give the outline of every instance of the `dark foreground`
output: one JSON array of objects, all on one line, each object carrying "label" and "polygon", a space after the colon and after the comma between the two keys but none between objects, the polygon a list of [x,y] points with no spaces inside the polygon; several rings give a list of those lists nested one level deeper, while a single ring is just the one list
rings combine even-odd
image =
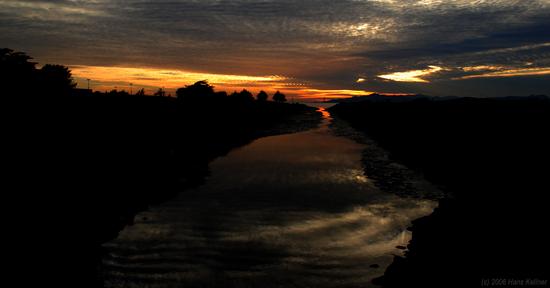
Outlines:
[{"label": "dark foreground", "polygon": [[[515,287],[547,287],[548,255],[547,208],[550,143],[548,136],[550,117],[550,101],[542,96],[522,99],[507,98],[497,99],[457,99],[442,101],[423,99],[402,103],[370,102],[340,104],[330,109],[331,113],[350,122],[356,128],[363,131],[392,153],[393,158],[422,173],[430,181],[438,185],[451,196],[443,201],[433,214],[414,221],[411,229],[413,233],[405,258],[397,257],[382,277],[374,282],[385,287],[480,287],[484,286]],[[376,169],[367,160],[365,164],[367,175],[383,186],[391,186],[395,183],[387,183],[383,171]]]},{"label": "dark foreground", "polygon": [[112,96],[97,95],[35,98],[20,97],[7,105],[14,112],[10,142],[16,145],[9,156],[15,184],[9,194],[17,197],[6,203],[15,203],[12,222],[15,226],[10,238],[15,235],[17,251],[13,251],[15,260],[10,265],[23,274],[11,274],[19,284],[37,282],[46,285],[77,287],[91,287],[100,285],[97,276],[102,243],[114,238],[123,227],[132,222],[135,214],[152,204],[161,202],[174,196],[176,192],[200,184],[209,173],[208,164],[211,160],[259,137],[308,129],[317,126],[321,118],[313,108],[302,105],[268,102],[240,101],[227,98],[221,100],[191,103],[178,103],[175,99],[166,97]]}]

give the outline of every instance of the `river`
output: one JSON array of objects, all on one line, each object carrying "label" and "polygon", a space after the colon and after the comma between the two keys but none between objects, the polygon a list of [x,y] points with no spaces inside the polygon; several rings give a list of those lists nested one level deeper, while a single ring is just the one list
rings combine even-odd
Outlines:
[{"label": "river", "polygon": [[370,287],[372,279],[381,275],[396,255],[401,255],[404,251],[395,247],[407,244],[411,234],[406,230],[412,220],[430,214],[436,205],[434,201],[400,197],[380,190],[363,172],[360,155],[365,146],[347,138],[336,136],[330,125],[333,120],[327,110],[320,106],[319,111],[323,113],[323,122],[318,128],[303,132],[261,138],[210,163],[211,175],[201,187],[181,192],[175,199],[153,207],[137,215],[134,224],[126,227],[117,238],[103,245],[106,252],[102,262],[102,272],[106,287],[357,287]]}]

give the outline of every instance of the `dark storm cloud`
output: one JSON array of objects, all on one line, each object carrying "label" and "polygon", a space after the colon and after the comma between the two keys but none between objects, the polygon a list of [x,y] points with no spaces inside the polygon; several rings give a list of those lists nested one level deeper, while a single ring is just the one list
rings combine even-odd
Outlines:
[{"label": "dark storm cloud", "polygon": [[[478,66],[501,66],[508,70],[537,67],[550,67],[550,34],[550,0],[519,1],[515,0],[456,1],[370,0],[306,0],[302,1],[248,0],[227,1],[219,0],[146,1],[98,0],[92,1],[64,0],[50,1],[26,0],[12,1],[0,0],[0,45],[26,51],[39,61],[79,65],[153,67],[245,75],[283,75],[319,88],[380,90],[389,92],[393,89],[408,90],[403,92],[430,91],[441,94],[450,94],[455,82],[477,89],[484,83],[490,85],[503,83],[488,79],[464,80],[451,80],[466,75],[485,72],[480,70],[466,72],[461,67]],[[407,83],[381,80],[378,75],[411,70],[425,69],[430,65],[444,67],[444,71],[429,76],[431,83]],[[537,84],[537,91],[550,93],[548,85]],[[368,80],[363,83],[354,83],[358,76]],[[527,81],[525,76],[512,81]]]},{"label": "dark storm cloud", "polygon": [[[357,55],[368,57],[373,57],[379,59],[400,59],[415,57],[432,57],[437,58],[446,56],[459,55],[480,52],[498,51],[501,49],[512,48],[511,52],[515,52],[513,48],[530,45],[534,43],[550,43],[550,19],[547,23],[542,23],[516,29],[495,32],[473,39],[465,39],[458,42],[451,43],[437,42],[433,41],[421,43],[413,43],[419,46],[412,47],[396,48],[389,50],[384,49],[365,52]],[[533,51],[542,47],[533,47]],[[490,53],[483,53],[486,55]]]}]

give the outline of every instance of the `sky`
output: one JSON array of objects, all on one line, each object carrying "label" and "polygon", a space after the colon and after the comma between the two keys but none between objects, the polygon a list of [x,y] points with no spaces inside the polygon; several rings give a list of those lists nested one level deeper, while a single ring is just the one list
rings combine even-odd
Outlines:
[{"label": "sky", "polygon": [[168,92],[200,80],[207,80],[219,90],[231,91],[246,88],[255,92],[264,89],[271,93],[280,90],[293,97],[312,99],[364,95],[371,93],[419,93],[437,96],[463,96],[484,97],[537,94],[550,94],[550,0],[304,0],[300,1],[282,0],[89,0],[0,0],[0,46],[25,52],[41,64],[62,64],[70,67],[79,86],[85,88],[89,78],[91,88],[96,90],[145,88],[151,92],[163,86]]}]

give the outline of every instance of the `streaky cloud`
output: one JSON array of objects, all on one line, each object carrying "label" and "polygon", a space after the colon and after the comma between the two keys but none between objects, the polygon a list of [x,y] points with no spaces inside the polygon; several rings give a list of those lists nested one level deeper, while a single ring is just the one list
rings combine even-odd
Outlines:
[{"label": "streaky cloud", "polygon": [[414,70],[402,72],[396,72],[388,74],[378,75],[377,77],[393,81],[404,82],[412,82],[429,83],[429,81],[420,77],[427,76],[431,74],[436,73],[443,70],[443,68],[438,66],[430,65],[428,69],[418,70]]},{"label": "streaky cloud", "polygon": [[468,75],[460,77],[454,78],[452,79],[461,80],[465,79],[484,78],[490,78],[509,77],[532,76],[550,75],[550,67],[542,67],[538,68],[528,68],[510,69],[480,74]]}]

